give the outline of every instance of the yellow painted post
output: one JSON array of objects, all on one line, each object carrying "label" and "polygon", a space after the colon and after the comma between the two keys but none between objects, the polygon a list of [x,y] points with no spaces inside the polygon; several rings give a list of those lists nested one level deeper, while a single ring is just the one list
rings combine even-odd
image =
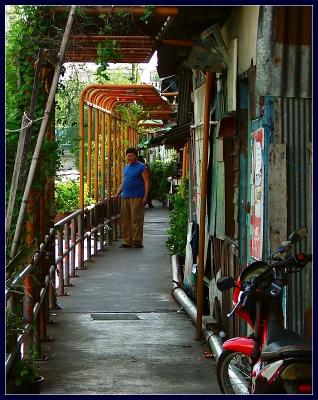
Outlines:
[{"label": "yellow painted post", "polygon": [[[92,164],[92,107],[88,105],[87,122],[88,125],[87,130],[87,177],[88,195],[90,198],[91,194],[91,184]],[[83,145],[84,147],[84,142]],[[84,174],[84,169],[83,172]]]},{"label": "yellow painted post", "polygon": [[102,112],[101,127],[101,199],[103,199],[106,197],[105,194],[105,114],[106,113]]},{"label": "yellow painted post", "polygon": [[99,110],[95,109],[95,145],[94,174],[94,200],[95,204],[98,203],[99,199],[98,188],[98,174],[99,170],[98,166],[99,162]]},{"label": "yellow painted post", "polygon": [[113,120],[112,139],[112,149],[113,147],[112,156],[112,177],[113,181],[112,190],[112,194],[117,190],[116,173],[116,148],[117,138],[116,125],[117,125],[115,116],[114,118],[113,116]]},{"label": "yellow painted post", "polygon": [[112,182],[111,177],[111,171],[112,151],[112,142],[111,125],[112,117],[108,113],[107,118],[107,197],[111,197],[111,186]]},{"label": "yellow painted post", "polygon": [[80,96],[79,107],[79,134],[80,138],[79,143],[79,159],[80,179],[80,189],[79,202],[80,208],[84,209],[84,97],[85,91],[82,91]]}]

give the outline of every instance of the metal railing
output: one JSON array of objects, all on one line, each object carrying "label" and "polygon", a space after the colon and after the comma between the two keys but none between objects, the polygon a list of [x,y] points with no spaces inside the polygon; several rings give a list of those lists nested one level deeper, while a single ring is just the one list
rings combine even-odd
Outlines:
[{"label": "metal railing", "polygon": [[[23,300],[23,325],[20,333],[17,337],[17,345],[15,349],[6,355],[6,375],[7,375],[15,359],[24,357],[31,342],[35,344],[38,356],[41,360],[41,341],[46,339],[46,326],[49,321],[49,310],[58,308],[57,297],[65,295],[65,287],[71,286],[71,278],[76,277],[75,270],[86,269],[85,261],[89,261],[98,251],[102,251],[121,235],[119,221],[120,199],[113,197],[101,201],[82,210],[78,210],[55,224],[37,251],[33,254],[32,261],[17,275],[11,279],[10,289],[6,288],[6,308],[14,314],[17,301],[16,300],[15,289],[23,282],[25,294]],[[31,293],[26,290],[25,279],[29,279],[27,288],[31,288]]]}]

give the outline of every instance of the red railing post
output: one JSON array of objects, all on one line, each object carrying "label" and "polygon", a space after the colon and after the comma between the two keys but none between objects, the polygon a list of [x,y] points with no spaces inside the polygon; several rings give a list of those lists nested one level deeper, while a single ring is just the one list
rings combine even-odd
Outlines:
[{"label": "red railing post", "polygon": [[58,244],[58,258],[59,260],[57,264],[58,270],[58,295],[63,297],[64,293],[64,277],[63,258],[63,236],[60,227],[57,232]]},{"label": "red railing post", "polygon": [[[69,253],[67,253],[64,258],[64,286],[69,287],[67,286],[71,286],[70,282],[69,269]],[[69,224],[67,221],[64,225],[64,246],[66,253],[69,249],[69,242],[70,238],[69,229]]]},{"label": "red railing post", "polygon": [[76,218],[72,218],[71,223],[71,247],[72,245],[71,254],[71,260],[70,277],[76,277],[75,268],[76,248],[75,250],[76,236]]},{"label": "red railing post", "polygon": [[85,269],[84,260],[84,211],[82,210],[80,214],[78,216],[78,232],[79,242],[77,247],[78,251],[78,265],[77,269],[80,270],[81,270]]}]

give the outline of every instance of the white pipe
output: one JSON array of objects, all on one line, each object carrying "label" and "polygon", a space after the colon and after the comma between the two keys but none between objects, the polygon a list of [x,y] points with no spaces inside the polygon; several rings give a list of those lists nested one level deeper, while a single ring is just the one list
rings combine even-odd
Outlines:
[{"label": "white pipe", "polygon": [[[178,287],[178,270],[179,264],[177,256],[173,255],[171,258],[172,274],[172,280],[173,284],[172,295],[185,311],[186,313],[191,319],[194,325],[196,325],[197,311],[196,306],[182,289]],[[206,329],[205,325],[202,325],[202,330],[205,336],[206,341],[209,345],[217,361],[222,351],[222,347],[223,341],[221,337],[217,334],[212,331]]]},{"label": "white pipe", "polygon": [[[196,325],[196,321],[197,313],[196,307],[186,294],[182,289],[178,287],[178,272],[179,262],[177,256],[173,255],[171,258],[172,274],[172,279],[173,285],[172,294],[180,306],[184,309],[186,313],[191,319],[194,325]],[[202,331],[205,336],[206,341],[210,347],[216,360],[217,361],[223,349],[222,347],[223,341],[219,334],[215,333],[211,330],[207,330],[205,326],[202,323]],[[248,394],[248,390],[245,381],[239,371],[235,371],[230,367],[229,373],[230,379],[233,383],[236,389],[236,394]]]},{"label": "white pipe", "polygon": [[[194,129],[204,125],[204,122],[200,122],[198,123],[193,125],[189,125],[191,126],[189,127]],[[218,123],[218,121],[209,121],[209,124],[212,125],[217,125]]]}]

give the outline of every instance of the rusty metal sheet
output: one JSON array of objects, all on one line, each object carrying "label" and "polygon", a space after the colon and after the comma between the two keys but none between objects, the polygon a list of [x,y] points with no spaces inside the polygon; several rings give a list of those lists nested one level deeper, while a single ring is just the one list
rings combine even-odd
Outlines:
[{"label": "rusty metal sheet", "polygon": [[268,95],[289,97],[308,98],[312,98],[312,45],[311,41],[312,33],[312,6],[260,6],[259,21],[257,38],[256,55],[257,66],[256,71],[256,86],[257,94],[263,96]]},{"label": "rusty metal sheet", "polygon": [[[312,165],[310,164],[311,154],[308,150],[312,141],[312,104],[311,99],[276,98],[275,101],[274,134],[273,139],[275,144],[286,143],[287,183],[288,181],[287,192],[287,233],[289,234],[301,226],[307,225],[310,231],[312,222],[311,217],[311,211],[312,203],[307,201],[312,192],[312,186],[310,178],[312,171]],[[303,334],[306,324],[306,316],[311,304],[312,284],[310,271],[312,265],[308,265],[302,272],[291,276],[287,290],[287,325],[289,329],[295,330],[298,334]],[[311,237],[310,234],[306,240],[301,242],[297,247],[297,251],[303,251],[307,253],[311,253]]]},{"label": "rusty metal sheet", "polygon": [[269,151],[269,224],[270,234],[269,232],[270,248],[271,252],[280,246],[281,242],[286,240],[287,236],[287,174],[286,151],[286,144],[271,144]]}]

